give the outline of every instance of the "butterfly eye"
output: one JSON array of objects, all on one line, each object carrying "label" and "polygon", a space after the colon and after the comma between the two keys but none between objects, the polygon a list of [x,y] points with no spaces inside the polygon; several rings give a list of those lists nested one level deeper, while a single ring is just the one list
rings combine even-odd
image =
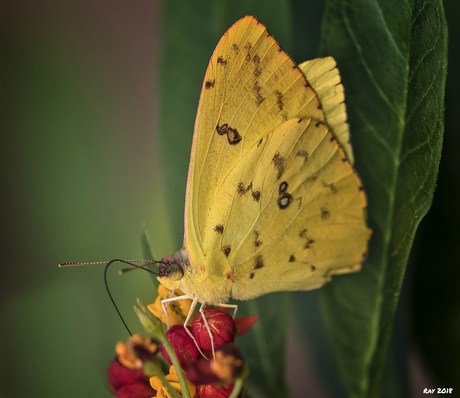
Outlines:
[{"label": "butterfly eye", "polygon": [[182,268],[179,264],[175,263],[171,263],[166,269],[166,275],[169,279],[173,281],[177,281],[181,279],[184,275],[184,272]]}]

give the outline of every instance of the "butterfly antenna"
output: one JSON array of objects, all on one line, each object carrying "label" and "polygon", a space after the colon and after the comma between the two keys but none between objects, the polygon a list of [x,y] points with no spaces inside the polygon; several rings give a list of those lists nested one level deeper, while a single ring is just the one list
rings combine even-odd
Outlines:
[{"label": "butterfly antenna", "polygon": [[[119,270],[119,274],[123,274],[129,271],[138,269],[142,269],[146,271],[155,275],[158,275],[158,273],[145,267],[145,266],[154,264],[161,263],[161,261],[149,260],[122,260],[116,259],[109,262],[120,262],[125,263],[130,265],[132,267]],[[97,265],[105,265],[110,261],[98,261],[96,262],[75,262],[59,263],[58,266],[60,268],[75,267]],[[133,264],[136,263],[146,263],[142,265]]]},{"label": "butterfly antenna", "polygon": [[[151,260],[127,260],[115,259],[110,261],[86,262],[76,262],[62,263],[58,264],[58,268],[76,267],[81,266],[100,265],[105,264],[104,275],[104,282],[106,289],[108,295],[116,311],[124,326],[128,332],[131,337],[132,333],[126,323],[112,295],[108,284],[107,277],[107,272],[110,265],[114,263],[123,263],[131,266],[132,267],[119,270],[119,274],[121,275],[129,271],[137,269],[142,269],[146,271],[155,275],[158,275],[158,273],[145,267],[146,265],[150,265],[160,263],[159,261]],[[142,262],[146,264],[141,265],[133,264],[136,262]]]},{"label": "butterfly antenna", "polygon": [[147,264],[141,265],[134,264],[134,261],[138,262],[143,260],[131,260],[127,261],[118,259],[115,259],[108,262],[105,267],[104,272],[104,282],[106,289],[108,295],[117,313],[126,329],[132,338],[132,334],[116,304],[109,287],[107,279],[107,272],[110,265],[116,262],[124,263],[131,266],[136,268],[121,269],[118,274],[122,275],[130,270],[138,269],[142,269],[153,274],[157,275],[159,274],[145,267],[145,265],[149,265],[153,264],[158,263],[158,261],[152,260],[147,260]]},{"label": "butterfly antenna", "polygon": [[108,262],[105,267],[104,272],[104,282],[106,289],[108,295],[118,315],[129,334],[132,338],[132,333],[129,328],[124,319],[118,307],[115,302],[110,290],[107,279],[107,272],[110,265],[116,262],[120,262],[132,265],[129,262],[117,259]]}]

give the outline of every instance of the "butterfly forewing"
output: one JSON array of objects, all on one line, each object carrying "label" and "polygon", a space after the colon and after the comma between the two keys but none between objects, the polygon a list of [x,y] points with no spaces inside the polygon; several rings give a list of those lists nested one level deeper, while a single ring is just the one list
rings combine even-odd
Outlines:
[{"label": "butterfly forewing", "polygon": [[203,261],[203,239],[208,211],[216,189],[222,185],[229,172],[252,146],[269,132],[288,119],[301,116],[313,117],[319,120],[324,120],[324,116],[316,94],[308,84],[303,74],[268,32],[265,27],[252,17],[245,17],[230,28],[217,45],[205,75],[196,122],[187,189],[186,228],[186,243],[191,260]]}]

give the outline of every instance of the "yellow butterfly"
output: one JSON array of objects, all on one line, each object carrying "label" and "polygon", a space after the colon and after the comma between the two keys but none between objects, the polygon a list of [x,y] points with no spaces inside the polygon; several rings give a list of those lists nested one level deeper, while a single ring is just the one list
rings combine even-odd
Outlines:
[{"label": "yellow butterfly", "polygon": [[366,200],[360,180],[352,167],[353,156],[350,144],[343,89],[335,61],[330,57],[312,60],[297,66],[256,18],[248,15],[235,23],[220,40],[208,65],[202,88],[195,125],[187,185],[185,213],[185,234],[183,248],[160,262],[158,280],[170,290],[181,289],[195,303],[225,305],[229,299],[246,300],[277,291],[309,290],[320,287],[331,279],[331,275],[358,271],[365,256],[371,232],[366,225]]}]

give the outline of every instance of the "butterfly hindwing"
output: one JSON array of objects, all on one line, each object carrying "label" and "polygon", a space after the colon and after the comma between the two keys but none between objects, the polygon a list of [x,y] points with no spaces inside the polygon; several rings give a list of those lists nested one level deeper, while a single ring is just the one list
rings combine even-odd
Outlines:
[{"label": "butterfly hindwing", "polygon": [[350,141],[349,127],[347,121],[346,107],[345,102],[344,89],[341,83],[340,75],[335,60],[331,57],[324,57],[310,60],[304,62],[297,67],[308,77],[308,81],[318,95],[325,116],[325,120],[337,140],[346,154],[349,161],[352,165],[354,161],[353,153]]},{"label": "butterfly hindwing", "polygon": [[[211,263],[225,263],[227,276],[233,280],[232,297],[239,299],[249,299],[269,292],[287,290],[305,290],[322,286],[334,273],[349,272],[359,269],[367,243],[369,231],[365,225],[365,200],[356,175],[343,152],[326,125],[311,119],[291,119],[268,134],[246,154],[228,176],[224,185],[216,192],[207,221],[205,237],[205,252],[211,253],[207,260]],[[221,226],[220,232],[216,233],[217,226]]]}]

